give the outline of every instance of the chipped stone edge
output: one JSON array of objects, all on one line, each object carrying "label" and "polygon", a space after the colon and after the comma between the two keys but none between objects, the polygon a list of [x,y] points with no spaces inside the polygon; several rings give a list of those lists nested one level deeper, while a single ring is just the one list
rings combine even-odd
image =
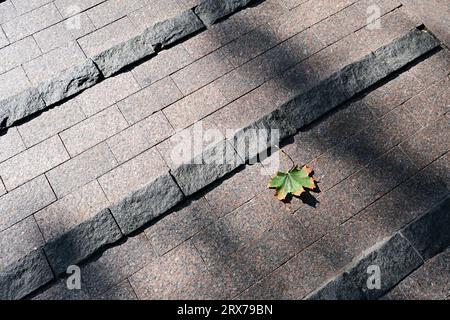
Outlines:
[{"label": "chipped stone edge", "polygon": [[[434,227],[448,228],[449,214],[448,208],[450,204],[450,196],[447,197],[418,218],[400,230],[396,232],[390,237],[379,242],[356,259],[346,267],[343,273],[330,280],[308,295],[305,299],[312,300],[332,300],[339,299],[348,300],[375,299],[381,298],[391,290],[406,277],[428,260],[441,253],[447,249],[450,245],[450,238],[447,234],[438,230],[430,230],[430,222]],[[397,267],[405,267],[401,276],[392,284],[379,292],[371,292],[360,288],[355,278],[359,278],[358,266],[370,264],[373,260],[382,258],[386,251],[390,250],[393,243],[394,239],[401,239],[410,250],[401,252],[396,251],[397,260],[404,261],[414,258],[415,262],[409,265],[403,265]],[[431,236],[434,242],[438,242],[438,246],[433,248],[429,252],[429,242]]]},{"label": "chipped stone edge", "polygon": [[[362,85],[355,74],[359,66],[368,67],[364,65],[373,59],[376,66],[380,65],[375,54],[371,54],[345,67],[306,92],[298,96],[258,119],[250,125],[242,129],[233,135],[204,150],[200,155],[204,159],[214,155],[214,149],[223,144],[230,144],[234,150],[233,156],[236,161],[233,165],[220,167],[214,175],[214,179],[210,177],[206,179],[200,184],[193,187],[189,185],[189,179],[204,178],[197,175],[205,170],[193,169],[194,175],[190,170],[186,173],[186,166],[204,166],[204,164],[182,164],[183,169],[178,167],[166,173],[166,178],[172,179],[179,192],[174,191],[174,196],[170,203],[161,209],[157,208],[155,212],[143,212],[143,214],[132,217],[133,223],[127,224],[123,222],[129,213],[127,206],[133,206],[137,202],[144,202],[149,192],[158,197],[164,197],[164,190],[151,190],[158,178],[146,186],[126,197],[121,201],[102,211],[92,218],[84,222],[44,245],[43,250],[50,264],[57,275],[65,271],[60,265],[65,265],[69,263],[81,263],[106,246],[111,245],[148,223],[169,211],[186,197],[200,190],[233,171],[250,159],[257,156],[265,149],[275,146],[271,139],[267,140],[267,145],[257,149],[250,148],[250,154],[243,154],[239,152],[241,143],[246,143],[245,135],[250,129],[280,129],[280,139],[284,139],[295,134],[299,129],[317,119],[359,93],[385,77],[384,71],[375,73],[379,78],[364,79]],[[82,233],[84,228],[91,228],[93,223],[101,214],[110,216],[117,228],[112,236],[108,235],[100,236],[98,244],[87,246],[89,250],[85,250],[76,257],[61,264],[58,256],[54,256],[56,249],[63,239],[70,238],[73,234]],[[326,86],[338,90],[339,94],[335,94],[333,99],[325,101],[330,104],[323,105],[324,100],[323,90],[329,90]],[[405,61],[399,68],[404,66],[437,46],[437,41],[434,47],[429,46],[419,55],[408,55],[413,60]],[[410,35],[408,34],[383,47],[389,49],[389,45],[393,45]],[[349,87],[347,79],[353,79],[353,84],[356,88]],[[313,116],[301,117],[297,115],[313,113]],[[125,216],[119,216],[124,213],[121,210],[125,210]],[[182,175],[187,174],[187,180]]]}]

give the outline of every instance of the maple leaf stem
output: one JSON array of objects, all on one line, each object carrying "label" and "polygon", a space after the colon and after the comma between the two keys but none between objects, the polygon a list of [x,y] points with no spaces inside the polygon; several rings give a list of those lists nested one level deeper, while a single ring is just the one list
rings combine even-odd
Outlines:
[{"label": "maple leaf stem", "polygon": [[288,154],[278,146],[276,146],[279,150],[283,154],[289,159],[292,164],[292,166],[290,170],[287,170],[287,172],[294,169],[296,166],[295,162],[294,161],[289,155],[290,154]]}]

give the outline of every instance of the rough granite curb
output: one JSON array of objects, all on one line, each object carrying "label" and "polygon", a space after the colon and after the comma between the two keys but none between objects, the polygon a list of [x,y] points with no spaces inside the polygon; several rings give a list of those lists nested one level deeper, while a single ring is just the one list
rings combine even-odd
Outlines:
[{"label": "rough granite curb", "polygon": [[153,56],[162,50],[174,44],[190,37],[221,19],[234,13],[255,0],[228,0],[216,1],[205,0],[195,7],[185,11],[173,18],[165,20],[145,29],[142,34],[110,48],[76,66],[61,72],[52,79],[42,82],[34,88],[29,88],[15,95],[0,101],[0,129],[9,128],[22,119],[42,111],[75,95],[118,72],[126,67]]},{"label": "rough granite curb", "polygon": [[[414,30],[377,51],[379,54],[371,54],[347,66],[305,93],[301,94],[262,117],[249,126],[240,130],[232,137],[225,139],[206,149],[199,155],[187,163],[182,164],[168,173],[161,176],[114,205],[44,245],[43,249],[56,276],[62,274],[69,265],[80,263],[106,246],[114,243],[166,213],[186,197],[193,194],[233,171],[250,159],[257,156],[275,143],[272,139],[268,139],[262,146],[254,143],[253,129],[279,130],[281,140],[293,135],[300,129],[312,122],[387,76],[393,68],[401,68],[438,46],[438,42],[430,35],[424,31]],[[38,258],[32,255],[28,255],[5,269],[0,275],[0,288],[6,287],[7,297],[20,298],[32,292],[49,281],[46,276],[52,273],[50,267],[40,262],[41,270],[27,267]],[[403,236],[399,235],[392,243],[401,248],[410,248],[403,240]],[[410,46],[405,44],[406,39],[413,39],[415,46]],[[388,61],[385,57],[392,57],[392,50],[399,56]],[[414,268],[418,260],[414,258],[409,265]],[[384,252],[389,254],[389,241]],[[41,280],[32,275],[37,272]],[[346,279],[341,279],[342,284],[347,284]],[[408,238],[408,231],[411,227],[404,232]],[[431,225],[424,220],[423,225]],[[376,259],[377,255],[367,259]],[[371,75],[364,75],[364,70]],[[227,161],[223,162],[224,153]],[[378,72],[373,72],[372,67]]]},{"label": "rough granite curb", "polygon": [[[447,197],[440,203],[388,239],[376,245],[364,256],[351,265],[346,271],[309,295],[306,299],[315,300],[346,300],[377,299],[382,297],[407,276],[422,265],[425,261],[446,250],[450,245],[450,197]],[[372,265],[380,267],[381,288],[369,290],[366,284],[368,277],[367,268]]]}]

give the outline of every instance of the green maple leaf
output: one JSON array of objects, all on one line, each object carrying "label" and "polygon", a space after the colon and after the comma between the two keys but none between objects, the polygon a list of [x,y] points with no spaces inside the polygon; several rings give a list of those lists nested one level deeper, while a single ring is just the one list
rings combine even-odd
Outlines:
[{"label": "green maple leaf", "polygon": [[313,170],[305,165],[300,169],[296,166],[287,172],[278,172],[269,182],[268,187],[277,189],[275,195],[279,200],[284,200],[288,194],[299,196],[305,191],[304,187],[305,188],[312,190],[316,189],[315,179],[309,176]]}]

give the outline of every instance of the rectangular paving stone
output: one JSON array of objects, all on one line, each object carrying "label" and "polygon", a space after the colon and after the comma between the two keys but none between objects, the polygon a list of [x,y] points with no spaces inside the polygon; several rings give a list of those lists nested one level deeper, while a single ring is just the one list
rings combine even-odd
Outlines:
[{"label": "rectangular paving stone", "polygon": [[157,258],[149,242],[143,233],[136,236],[128,238],[125,242],[118,245],[107,250],[97,259],[86,264],[81,271],[84,276],[82,280],[82,287],[93,297],[98,297],[110,289],[126,280],[130,276]]},{"label": "rectangular paving stone", "polygon": [[85,221],[69,231],[45,244],[44,250],[55,274],[59,275],[66,272],[67,267],[79,263],[93,254],[93,253],[107,245],[115,242],[123,237],[109,210],[105,209],[100,212],[90,219]]},{"label": "rectangular paving stone", "polygon": [[32,86],[24,71],[21,67],[17,67],[13,69],[0,75],[0,100],[2,100],[12,96]]},{"label": "rectangular paving stone", "polygon": [[109,290],[100,297],[101,300],[138,300],[138,299],[131,286],[131,285],[128,280],[124,280],[123,282]]},{"label": "rectangular paving stone", "polygon": [[136,35],[136,31],[134,27],[131,23],[128,17],[124,17],[102,28],[98,29],[93,32],[82,37],[77,40],[82,49],[88,57],[92,57],[118,44],[130,39]]},{"label": "rectangular paving stone", "polygon": [[10,128],[6,131],[7,132],[3,131],[0,136],[0,163],[11,157],[25,150],[25,146],[19,133],[16,128]]},{"label": "rectangular paving stone", "polygon": [[184,67],[192,62],[193,60],[182,45],[178,45],[160,52],[149,60],[142,63],[133,68],[132,73],[141,86],[142,87],[146,87]]},{"label": "rectangular paving stone", "polygon": [[98,182],[95,180],[69,194],[52,204],[34,214],[37,223],[42,233],[45,240],[47,241],[60,235],[86,220],[90,219],[98,212],[107,207],[108,202]]},{"label": "rectangular paving stone", "polygon": [[17,10],[19,14],[22,14],[33,10],[46,4],[50,2],[49,0],[12,0],[13,3]]},{"label": "rectangular paving stone", "polygon": [[450,67],[450,52],[447,50],[441,50],[424,61],[413,67],[411,71],[417,78],[421,80],[424,86],[430,85],[446,77],[449,71],[447,71]]},{"label": "rectangular paving stone", "polygon": [[48,4],[20,16],[4,24],[3,28],[10,41],[14,42],[18,40],[22,39],[36,32],[45,28],[62,20],[62,18],[56,7],[52,2]]},{"label": "rectangular paving stone", "polygon": [[231,145],[227,141],[223,140],[215,145],[206,149],[200,154],[194,157],[191,162],[181,164],[171,172],[180,187],[185,195],[191,195],[207,186],[218,179],[233,171],[238,167],[243,164],[243,160],[239,156]]},{"label": "rectangular paving stone", "polygon": [[143,7],[147,2],[146,0],[108,0],[86,11],[87,14],[97,29],[102,27],[116,20],[125,16],[130,13]]},{"label": "rectangular paving stone", "polygon": [[111,211],[125,236],[129,234],[165,213],[179,203],[185,197],[169,174],[164,174],[149,182],[145,186],[129,195],[125,198],[111,207]]},{"label": "rectangular paving stone", "polygon": [[0,261],[0,269],[2,269],[13,263],[37,248],[44,244],[44,240],[33,217],[28,217],[11,227],[5,230],[0,233],[0,254],[1,252]]},{"label": "rectangular paving stone", "polygon": [[41,51],[32,37],[28,37],[1,49],[0,50],[0,73],[3,73],[7,71],[12,69],[17,66],[41,55]]},{"label": "rectangular paving stone", "polygon": [[317,245],[313,245],[301,252],[278,269],[265,278],[255,284],[238,297],[241,299],[278,299],[297,300],[302,298],[325,282],[335,274],[337,270],[333,264],[321,254],[320,249]]},{"label": "rectangular paving stone", "polygon": [[12,226],[18,222],[26,218],[56,200],[56,198],[52,190],[45,177],[42,175],[1,197],[0,198],[0,210],[2,213],[0,216],[0,230],[4,230]]},{"label": "rectangular paving stone", "polygon": [[168,165],[172,170],[185,162],[189,162],[193,158],[209,147],[223,140],[224,136],[218,128],[213,124],[200,121],[189,127],[181,130],[157,145],[156,147]]},{"label": "rectangular paving stone", "polygon": [[406,107],[413,115],[415,119],[423,125],[427,126],[431,124],[442,116],[450,111],[450,77],[447,77],[437,83],[431,87],[426,89],[418,95],[405,103]]},{"label": "rectangular paving stone", "polygon": [[86,90],[76,97],[75,98],[81,107],[86,116],[90,116],[108,107],[134,93],[140,89],[138,84],[130,72],[126,72],[106,79],[94,86]]},{"label": "rectangular paving stone", "polygon": [[48,80],[56,76],[61,72],[69,68],[83,63],[86,59],[84,54],[78,45],[76,41],[71,41],[66,43],[62,46],[24,64],[23,67],[31,82],[36,86],[41,82]]},{"label": "rectangular paving stone", "polygon": [[79,187],[84,185],[109,171],[117,165],[116,161],[110,150],[104,142],[92,148],[63,164],[51,170],[46,174],[52,187],[59,199]]},{"label": "rectangular paving stone", "polygon": [[[353,268],[349,272],[349,276],[355,284],[363,293],[366,298],[371,299],[375,299],[382,296],[402,279],[421,265],[423,264],[423,260],[405,238],[397,234],[382,244],[381,244],[365,257]],[[380,269],[382,275],[384,275],[381,282],[381,289],[377,290],[369,290],[367,287],[367,268],[371,265],[377,265]]]},{"label": "rectangular paving stone", "polygon": [[144,37],[150,41],[155,49],[165,48],[175,43],[191,36],[203,29],[204,25],[192,10],[185,10],[175,17],[161,22],[159,22],[152,26],[147,28],[144,32]]},{"label": "rectangular paving stone", "polygon": [[116,106],[115,105],[91,117],[68,129],[60,133],[61,138],[70,155],[73,157],[114,135],[129,126]]},{"label": "rectangular paving stone", "polygon": [[450,128],[450,119],[444,116],[442,118],[419,131],[413,136],[403,143],[402,142],[401,147],[408,155],[419,167],[423,167],[427,165],[435,159],[447,152],[450,148],[450,140],[448,136],[448,131]]},{"label": "rectangular paving stone", "polygon": [[163,112],[158,112],[133,125],[107,140],[108,145],[119,163],[122,163],[134,157],[172,135],[174,131],[169,123],[162,113]]},{"label": "rectangular paving stone", "polygon": [[46,53],[57,48],[65,46],[69,42],[73,41],[95,30],[95,28],[85,12],[83,12],[62,21],[36,33],[33,36],[41,50]]},{"label": "rectangular paving stone", "polygon": [[[367,7],[360,8],[363,6],[352,5],[348,7],[315,25],[311,28],[313,31],[325,45],[329,45],[337,41],[347,35],[353,32],[367,24]],[[335,27],[339,25],[339,29]]]},{"label": "rectangular paving stone", "polygon": [[14,18],[18,15],[18,13],[15,7],[10,0],[7,0],[0,3],[0,24],[2,24]]},{"label": "rectangular paving stone", "polygon": [[58,136],[54,136],[34,146],[6,161],[0,164],[0,175],[8,191],[11,190],[33,178],[47,171],[65,161],[69,159],[69,156]]},{"label": "rectangular paving stone", "polygon": [[168,169],[165,165],[165,163],[154,147],[132,159],[128,161],[102,176],[98,180],[108,199],[113,203],[117,202],[127,195],[132,193],[144,186],[157,177],[167,172]]},{"label": "rectangular paving stone", "polygon": [[47,110],[38,116],[18,126],[17,128],[26,146],[30,147],[44,140],[85,119],[85,115],[75,100],[69,100],[68,101],[56,106],[52,109]]},{"label": "rectangular paving stone", "polygon": [[171,293],[177,288],[187,283],[201,273],[206,271],[204,264],[194,247],[190,243],[186,243],[174,250],[154,261],[129,278],[131,284],[139,299],[165,299],[169,298]]},{"label": "rectangular paving stone", "polygon": [[191,93],[180,100],[172,104],[163,110],[164,114],[166,115],[172,126],[176,129],[183,129],[187,127],[211,113],[223,107],[228,101],[221,92],[219,87],[215,82],[209,84],[195,92]]},{"label": "rectangular paving stone", "polygon": [[100,3],[106,1],[104,0],[55,0],[55,4],[61,13],[65,18],[76,14],[80,12],[95,6],[96,5]]},{"label": "rectangular paving stone", "polygon": [[[228,131],[229,136],[230,135],[250,125],[255,121],[273,111],[279,106],[287,100],[287,91],[275,80],[271,80],[266,82],[257,88],[208,116],[203,121],[205,126],[214,124],[217,127],[224,133]],[[222,87],[219,87],[223,93]]]},{"label": "rectangular paving stone", "polygon": [[100,81],[100,72],[92,61],[89,58],[82,63],[74,66],[59,73],[52,79],[42,82],[38,87],[39,92],[42,94],[42,98],[48,106],[70,97],[94,85]]},{"label": "rectangular paving stone", "polygon": [[41,249],[38,249],[28,254],[28,255],[6,267],[0,274],[0,299],[5,300],[19,300],[40,287],[53,280],[54,276]]},{"label": "rectangular paving stone", "polygon": [[159,256],[162,256],[188,239],[204,228],[211,224],[217,219],[217,215],[212,210],[205,198],[201,197],[182,204],[173,209],[169,214],[145,230],[145,233],[151,242],[154,249]]},{"label": "rectangular paving stone", "polygon": [[216,51],[214,52],[171,75],[171,77],[182,92],[186,95],[209,83],[233,69],[232,66],[224,54],[220,51]]},{"label": "rectangular paving stone", "polygon": [[266,183],[270,178],[264,168],[259,163],[254,165],[248,165],[241,170],[224,180],[213,184],[205,195],[205,197],[217,215],[223,216],[231,212],[251,199],[266,187]]},{"label": "rectangular paving stone", "polygon": [[372,91],[362,99],[364,102],[377,117],[381,117],[402,104],[406,102],[424,89],[421,80],[414,76],[412,72],[408,71],[401,74],[380,87]]},{"label": "rectangular paving stone", "polygon": [[404,235],[425,260],[430,258],[444,250],[449,246],[450,242],[450,232],[449,234],[450,218],[449,212],[450,206],[450,201],[448,197],[417,220],[413,222],[401,231],[402,235]]},{"label": "rectangular paving stone", "polygon": [[209,265],[219,264],[227,258],[231,254],[243,247],[257,240],[267,230],[273,227],[275,222],[278,217],[273,205],[269,201],[266,194],[260,194],[234,211],[220,219],[215,223],[196,235],[192,240],[199,252],[205,262]]},{"label": "rectangular paving stone", "polygon": [[174,102],[182,97],[181,93],[174,82],[170,77],[167,77],[147,87],[140,91],[139,91],[118,103],[119,108],[128,122],[132,124],[148,116]]},{"label": "rectangular paving stone", "polygon": [[[385,117],[374,123],[364,130],[348,138],[331,150],[310,163],[311,166],[316,169],[315,177],[322,182],[322,188],[328,188],[334,185],[343,179],[347,174],[346,172],[354,171],[357,166],[364,165],[377,158],[389,149],[403,141],[420,129],[420,125],[412,118],[404,108],[395,109],[395,110]],[[385,136],[384,132],[390,132],[389,136]],[[346,164],[352,163],[350,167]]]},{"label": "rectangular paving stone", "polygon": [[1,180],[0,178],[0,196],[5,194],[7,192],[5,186],[4,186],[2,181]]},{"label": "rectangular paving stone", "polygon": [[426,263],[403,280],[391,291],[382,299],[393,300],[445,300],[450,290],[450,276],[449,272],[450,268],[450,250],[447,250],[442,253],[425,262]]},{"label": "rectangular paving stone", "polygon": [[10,43],[6,36],[1,27],[0,28],[0,48],[7,46]]}]

